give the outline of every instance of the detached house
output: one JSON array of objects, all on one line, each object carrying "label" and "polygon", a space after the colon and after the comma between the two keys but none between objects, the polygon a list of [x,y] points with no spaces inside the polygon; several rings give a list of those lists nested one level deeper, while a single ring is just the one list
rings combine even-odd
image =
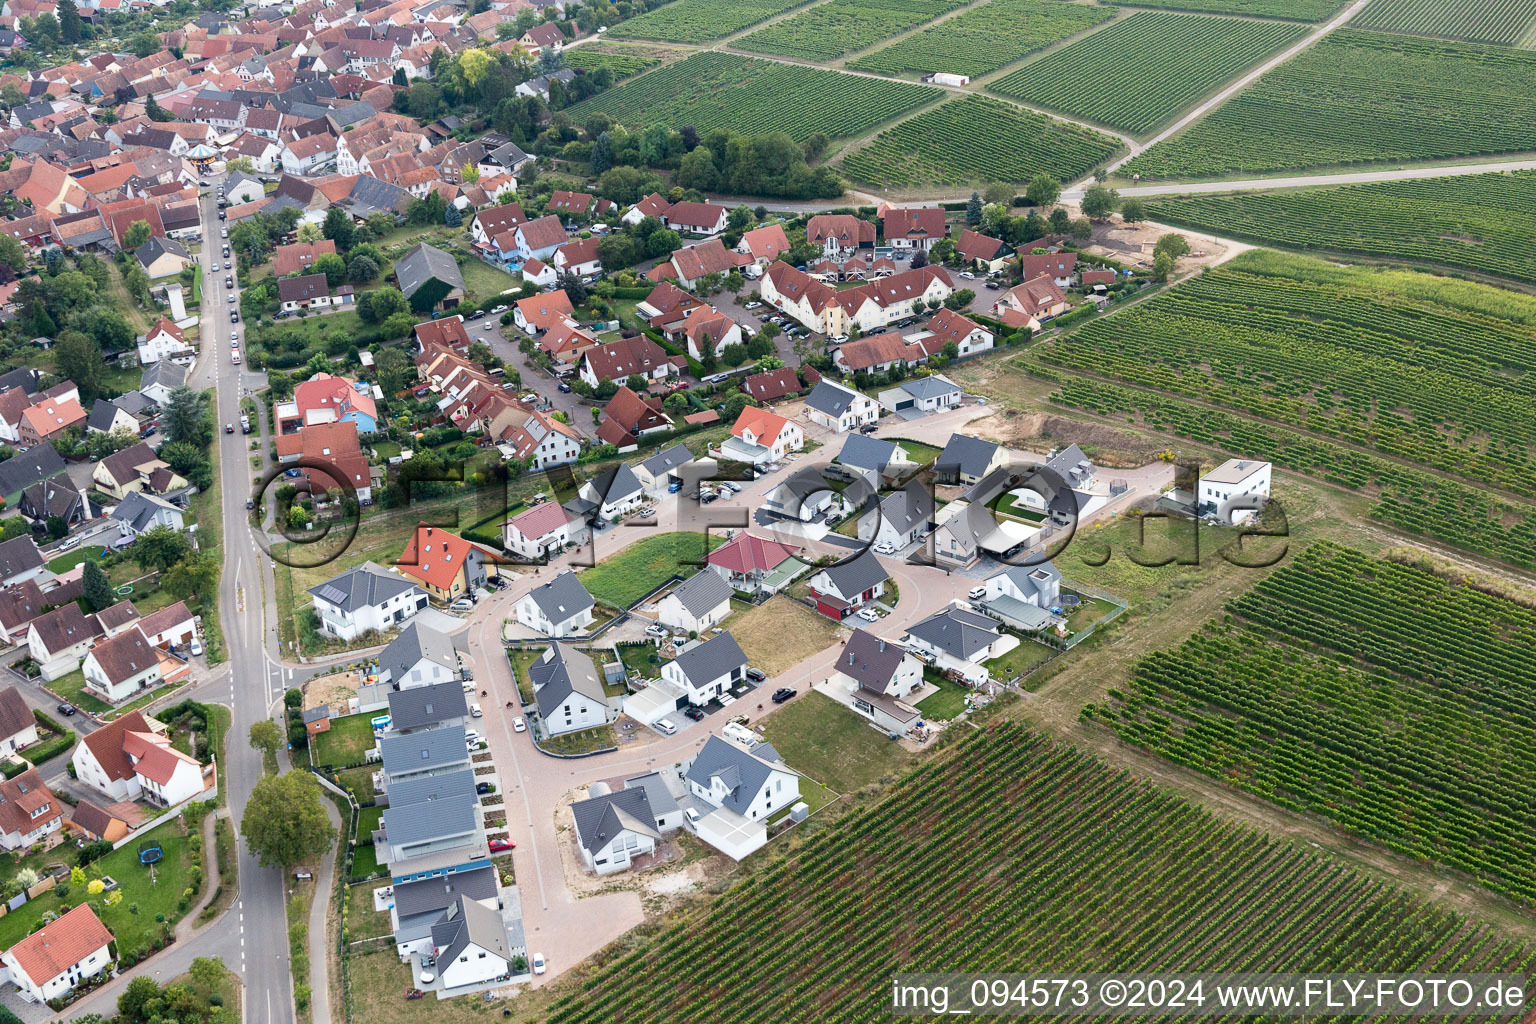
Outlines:
[{"label": "detached house", "polygon": [[600,726],[615,720],[618,715],[606,697],[601,679],[590,657],[568,645],[553,643],[542,657],[528,668],[529,679],[534,688],[540,720],[549,735],[557,735]]},{"label": "detached house", "polygon": [[663,222],[670,228],[682,233],[713,237],[724,231],[728,223],[729,211],[726,207],[710,203],[680,202],[671,206],[663,217]]},{"label": "detached house", "polygon": [[1043,323],[1066,312],[1071,307],[1061,289],[1048,277],[1039,277],[1016,286],[1004,294],[993,307],[994,315],[1009,327],[1027,327],[1037,332]]},{"label": "detached house", "polygon": [[557,24],[549,22],[530,27],[518,40],[518,44],[533,58],[537,60],[546,48],[559,53],[565,47],[565,36]]},{"label": "detached house", "polygon": [[695,461],[690,451],[685,445],[679,443],[662,450],[632,467],[635,475],[647,493],[655,497],[667,492],[673,481],[682,482],[682,475],[679,471]]},{"label": "detached house", "polygon": [[429,598],[425,591],[406,578],[392,573],[370,561],[347,571],[309,590],[323,633],[347,641],[370,632],[383,632],[398,627],[419,611],[429,606]]},{"label": "detached house", "polygon": [[615,520],[642,504],[644,496],[640,482],[627,464],[620,463],[583,483],[578,490],[578,497],[589,505],[588,512],[609,520]]},{"label": "detached house", "polygon": [[51,793],[35,768],[30,768],[13,778],[0,781],[0,848],[9,851],[24,850],[62,828],[64,819],[63,806]]},{"label": "detached house", "polygon": [[575,802],[571,806],[580,854],[585,865],[600,876],[628,869],[637,858],[654,853],[656,843],[663,839],[646,788],[626,788]]},{"label": "detached house", "polygon": [[722,456],[729,460],[755,465],[782,460],[786,454],[802,450],[804,442],[804,431],[797,423],[764,409],[749,406],[743,409],[732,429],[732,436],[721,445]]},{"label": "detached house", "polygon": [[690,794],[697,800],[716,809],[700,819],[697,827],[700,837],[733,858],[739,860],[765,845],[767,836],[762,824],[779,809],[790,806],[799,800],[799,775],[784,765],[776,750],[768,744],[759,744],[749,751],[712,734],[684,774]]},{"label": "detached house", "polygon": [[40,667],[42,679],[50,682],[76,670],[95,638],[100,635],[99,624],[87,618],[76,603],[70,602],[32,620],[28,626],[26,637],[30,656]]},{"label": "detached house", "polygon": [[400,690],[414,689],[458,681],[461,673],[458,653],[451,636],[412,621],[378,655],[380,682]]},{"label": "detached house", "polygon": [[688,354],[697,360],[703,360],[711,355],[718,356],[727,346],[743,344],[742,328],[732,319],[712,306],[704,305],[691,309],[683,321],[682,332],[686,339]]},{"label": "detached house", "polygon": [[973,686],[984,685],[991,678],[984,664],[1018,644],[1017,638],[1001,634],[998,620],[958,607],[950,607],[912,626],[904,640],[907,645],[940,670],[958,674]]},{"label": "detached house", "polygon": [[560,573],[553,579],[523,596],[515,605],[516,618],[520,623],[547,636],[559,638],[574,635],[584,630],[593,623],[595,601],[582,585],[574,572],[568,570]]},{"label": "detached house", "polygon": [[866,549],[858,555],[846,561],[829,566],[816,572],[808,582],[811,598],[816,602],[817,610],[832,619],[841,621],[868,603],[879,599],[884,593],[889,576],[872,550]]},{"label": "detached house", "polygon": [[585,543],[591,533],[583,520],[571,515],[559,502],[547,501],[525,510],[503,524],[503,545],[519,557],[531,562],[544,561],[563,552],[566,547]]},{"label": "detached house", "polygon": [[487,575],[498,574],[496,556],[480,546],[437,527],[421,525],[412,536],[395,567],[401,574],[417,583],[432,597],[446,604],[484,588]]},{"label": "detached house", "polygon": [[187,486],[187,481],[172,471],[167,463],[161,461],[149,444],[141,442],[101,460],[93,471],[92,478],[97,488],[110,497],[121,500],[131,491],[140,491],[161,494]]},{"label": "detached house", "polygon": [[750,595],[776,593],[807,568],[807,564],[796,558],[797,551],[783,544],[741,531],[735,537],[706,556],[707,565],[735,589]]},{"label": "detached house", "polygon": [[16,943],[0,957],[9,977],[24,1000],[37,1004],[64,996],[82,982],[109,970],[114,964],[110,952],[113,936],[100,921],[88,903],[81,903]]},{"label": "detached house", "polygon": [[173,322],[163,316],[146,335],[138,341],[138,356],[141,364],[147,365],[165,358],[190,364],[195,358],[197,351],[186,341],[184,331]]},{"label": "detached house", "polygon": [[822,379],[805,399],[807,415],[812,421],[838,432],[846,432],[877,421],[881,414],[880,406],[873,398],[831,380]]},{"label": "detached house", "polygon": [[661,677],[682,690],[691,704],[701,706],[726,694],[735,686],[745,680],[748,659],[730,632],[724,632],[679,654],[673,661],[667,662],[662,666]]},{"label": "detached house", "polygon": [[1061,574],[1052,563],[1047,561],[1032,565],[1012,565],[985,580],[985,608],[1008,624],[1031,633],[1050,626],[1056,617],[1049,610],[1060,601]]},{"label": "detached house", "polygon": [[948,237],[945,211],[941,208],[908,208],[886,207],[882,216],[883,229],[887,244],[897,250],[929,252],[937,241]]},{"label": "detached house", "polygon": [[755,263],[760,266],[768,265],[789,251],[790,245],[782,226],[778,224],[771,224],[744,232],[735,249],[737,253],[750,255]]},{"label": "detached house", "polygon": [[[72,758],[81,781],[117,802],[142,799],[149,799],[163,806],[174,806],[204,790],[204,768],[195,760],[175,749],[166,733],[166,725],[135,710],[85,736],[74,750]],[[206,770],[210,776],[214,768],[211,764]]]},{"label": "detached house", "polygon": [[1079,280],[1076,265],[1078,254],[1074,252],[1044,253],[1027,253],[1020,249],[1021,280],[1028,282],[1041,277],[1047,277],[1060,289],[1072,287]]},{"label": "detached house", "polygon": [[955,244],[955,252],[961,259],[987,273],[994,273],[1001,269],[1012,255],[1012,251],[1006,243],[998,239],[968,229],[963,232]]},{"label": "detached house", "polygon": [[977,483],[997,469],[1007,464],[1008,450],[993,442],[962,434],[954,434],[935,461],[934,470],[937,480],[942,483],[969,486]]},{"label": "detached house", "polygon": [[160,655],[138,627],[134,627],[91,648],[84,657],[82,667],[86,685],[108,701],[118,702],[140,691],[158,686],[164,676]]},{"label": "detached house", "polygon": [[899,550],[927,536],[932,527],[935,505],[931,492],[918,481],[911,481],[899,490],[882,498],[877,508],[871,509],[859,519],[857,529],[859,539],[876,545],[888,544]]},{"label": "detached house", "polygon": [[662,348],[649,338],[641,335],[586,349],[581,356],[579,365],[581,378],[595,389],[604,379],[623,384],[630,376],[639,376],[648,382],[662,380],[678,370],[672,359]]},{"label": "detached house", "polygon": [[600,274],[603,268],[597,252],[598,244],[602,239],[598,235],[587,238],[572,240],[560,246],[555,250],[553,263],[557,274],[567,274],[579,277]]},{"label": "detached house", "polygon": [[552,259],[555,250],[568,241],[568,235],[558,216],[548,215],[513,227],[516,252],[525,260],[536,258],[548,262]]},{"label": "detached house", "polygon": [[690,577],[671,591],[657,606],[657,618],[659,622],[672,628],[700,634],[723,621],[730,614],[730,600],[734,593],[732,587],[716,572],[702,571]]},{"label": "detached house", "polygon": [[625,386],[621,386],[603,409],[603,420],[597,432],[599,439],[616,447],[621,452],[635,450],[640,436],[670,429],[671,421],[662,411],[661,400],[654,398],[644,398]]},{"label": "detached house", "polygon": [[919,712],[905,700],[923,686],[923,667],[921,662],[904,648],[857,628],[840,651],[829,683],[849,692],[852,707],[882,729],[904,735],[920,718]]},{"label": "detached house", "polygon": [[12,685],[0,691],[0,755],[10,755],[37,742],[38,738],[36,718],[17,687]]},{"label": "detached house", "polygon": [[809,218],[806,229],[806,239],[809,244],[822,246],[825,258],[841,263],[863,250],[873,251],[876,240],[876,228],[874,224],[848,214],[821,214]]}]

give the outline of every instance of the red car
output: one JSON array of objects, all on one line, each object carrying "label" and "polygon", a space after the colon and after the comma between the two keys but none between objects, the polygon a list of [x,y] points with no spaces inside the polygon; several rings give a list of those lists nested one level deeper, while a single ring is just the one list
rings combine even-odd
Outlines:
[{"label": "red car", "polygon": [[515,849],[515,842],[503,839],[491,840],[489,843],[489,849],[492,853],[509,851]]}]

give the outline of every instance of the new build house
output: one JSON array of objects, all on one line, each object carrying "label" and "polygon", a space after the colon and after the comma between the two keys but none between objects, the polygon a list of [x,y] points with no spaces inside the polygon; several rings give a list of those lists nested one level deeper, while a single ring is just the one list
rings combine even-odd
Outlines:
[{"label": "new build house", "polygon": [[550,637],[560,638],[575,635],[583,631],[594,622],[593,609],[596,603],[574,573],[568,570],[560,573],[553,579],[523,596],[515,605],[516,619],[524,625]]},{"label": "new build house", "polygon": [[724,632],[679,654],[676,659],[662,665],[662,678],[676,685],[685,692],[690,703],[696,706],[703,705],[718,698],[744,679],[747,666],[747,657],[730,633]]}]

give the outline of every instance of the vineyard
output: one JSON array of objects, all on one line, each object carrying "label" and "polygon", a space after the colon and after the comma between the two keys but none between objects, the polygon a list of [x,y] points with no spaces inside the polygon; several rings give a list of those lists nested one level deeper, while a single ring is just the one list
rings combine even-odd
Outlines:
[{"label": "vineyard", "polygon": [[1290,431],[1213,409],[1120,386],[1062,375],[1059,388],[1051,397],[1055,403],[1130,422],[1244,456],[1260,459],[1373,498],[1369,516],[1396,529],[1526,568],[1536,568],[1536,508],[1503,502],[1483,491],[1460,485],[1429,473]]},{"label": "vineyard", "polygon": [[666,54],[678,51],[645,50],[629,47],[604,47],[597,44],[571,48],[563,54],[566,66],[587,71],[606,69],[612,72],[616,80],[636,75],[660,64]]},{"label": "vineyard", "polygon": [[708,50],[657,69],[575,105],[567,111],[578,124],[595,112],[604,112],[627,126],[662,124],[675,129],[690,124],[702,134],[719,128],[750,135],[785,131],[800,141],[819,131],[832,138],[855,136],[943,95],[931,87],[755,59]]},{"label": "vineyard", "polygon": [[1164,12],[1140,12],[1019,68],[991,86],[994,91],[1135,134],[1147,134],[1216,87],[1307,32],[1303,26],[1292,23],[1195,16]]},{"label": "vineyard", "polygon": [[1341,29],[1274,69],[1181,134],[1148,150],[1124,166],[1124,172],[1150,178],[1196,178],[1409,160],[1449,159],[1536,150],[1536,54],[1507,48]]},{"label": "vineyard", "polygon": [[[1426,292],[1418,275],[1330,267],[1305,258],[1256,251],[1115,315],[1089,322],[1066,341],[1050,344],[1039,355],[1049,363],[1204,402],[1525,495],[1536,496],[1536,327],[1536,300],[1485,286],[1458,283],[1455,305]],[[1511,305],[1523,310],[1527,322],[1514,322],[1499,314]]]},{"label": "vineyard", "polygon": [[1287,248],[1352,254],[1432,266],[1454,267],[1536,284],[1536,173],[1474,175],[1363,184],[1313,190],[1187,196],[1149,201],[1150,216],[1161,222]]},{"label": "vineyard", "polygon": [[1536,45],[1536,0],[1375,0],[1350,22],[1356,27],[1411,34],[1531,48]]},{"label": "vineyard", "polygon": [[716,39],[743,30],[793,8],[806,0],[672,0],[663,6],[613,26],[607,32],[608,38],[630,38],[685,43],[699,43]]},{"label": "vineyard", "polygon": [[886,74],[947,72],[979,77],[1113,17],[1117,9],[1049,0],[994,0],[851,62],[851,68]]},{"label": "vineyard", "polygon": [[885,799],[767,862],[697,912],[660,920],[558,998],[546,1019],[552,1024],[805,1021],[867,1022],[890,1019],[890,976],[894,971],[1175,970],[1354,970],[1523,971],[1533,956],[1522,944],[1289,842],[1219,819],[1079,751],[1055,746],[1017,725],[996,725],[970,736],[899,782]]},{"label": "vineyard", "polygon": [[977,187],[989,182],[1027,183],[1034,174],[1044,171],[1063,181],[1077,179],[1120,150],[1120,144],[1107,136],[996,100],[973,95],[955,100],[897,124],[843,159],[842,168],[849,178],[880,189],[935,185]]},{"label": "vineyard", "polygon": [[1336,13],[1343,7],[1346,0],[1122,0],[1127,6],[1159,8],[1217,14],[1231,14],[1314,22],[1324,20]]},{"label": "vineyard", "polygon": [[734,43],[738,49],[817,61],[827,61],[873,45],[881,40],[908,30],[940,16],[963,4],[966,0],[827,0],[794,16],[777,22]]},{"label": "vineyard", "polygon": [[1536,769],[1536,610],[1409,567],[1327,543],[1313,546],[1228,606],[1228,614],[1172,650],[1153,653],[1135,665],[1127,690],[1083,713],[1112,727],[1121,738],[1294,810],[1320,813],[1351,831],[1414,857],[1433,860],[1470,874],[1489,889],[1525,900],[1536,898]]}]

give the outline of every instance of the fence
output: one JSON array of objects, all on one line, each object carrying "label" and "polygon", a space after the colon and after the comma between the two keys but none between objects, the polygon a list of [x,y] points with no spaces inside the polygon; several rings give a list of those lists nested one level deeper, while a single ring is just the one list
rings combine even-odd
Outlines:
[{"label": "fence", "polygon": [[1091,624],[1085,629],[1073,635],[1062,647],[1062,653],[1069,651],[1095,633],[1099,627],[1106,625],[1116,619],[1128,609],[1129,605],[1125,599],[1092,586],[1072,584],[1070,589],[1081,596],[1087,596],[1110,603],[1115,606],[1113,610]]},{"label": "fence", "polygon": [[117,850],[167,822],[180,817],[188,805],[194,802],[217,800],[218,790],[215,771],[215,780],[214,785],[195,794],[174,805],[151,820],[139,826],[120,839],[113,843],[113,849]]}]

